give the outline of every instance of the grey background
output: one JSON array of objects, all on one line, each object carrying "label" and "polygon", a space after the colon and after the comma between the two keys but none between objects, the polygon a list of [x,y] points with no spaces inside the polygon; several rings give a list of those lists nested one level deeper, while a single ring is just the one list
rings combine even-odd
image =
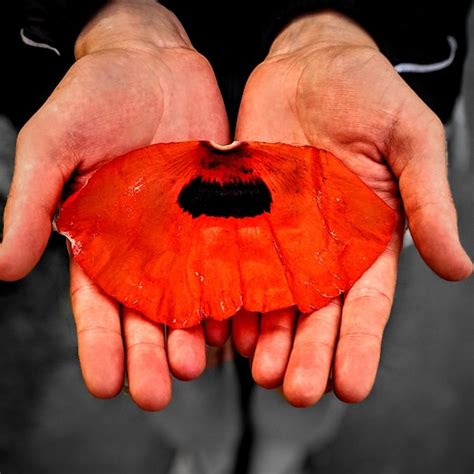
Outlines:
[{"label": "grey background", "polygon": [[[474,279],[454,284],[439,280],[424,264],[412,246],[402,254],[397,297],[384,342],[381,366],[374,391],[366,401],[348,408],[334,437],[309,443],[313,456],[306,472],[365,474],[430,473],[471,473],[474,469],[474,353],[472,348]],[[124,394],[111,401],[91,399],[82,383],[77,359],[73,325],[68,301],[66,259],[61,240],[55,236],[42,261],[32,274],[20,282],[0,285],[0,472],[5,473],[166,473],[171,465],[176,448],[159,419],[136,408]],[[459,214],[461,237],[470,255],[474,255],[473,196],[474,166],[460,126],[452,142],[459,148],[450,154],[466,158],[450,162],[450,179]],[[15,135],[3,117],[0,121],[0,190],[7,188]],[[474,53],[472,45],[465,71],[463,92],[468,120],[470,150],[474,150]],[[474,20],[471,14],[470,33],[474,39]],[[214,441],[216,450],[220,449],[218,435]],[[276,462],[284,453],[275,451]],[[278,423],[279,412],[275,410],[274,416]],[[463,122],[462,114],[457,115],[458,121]]]}]

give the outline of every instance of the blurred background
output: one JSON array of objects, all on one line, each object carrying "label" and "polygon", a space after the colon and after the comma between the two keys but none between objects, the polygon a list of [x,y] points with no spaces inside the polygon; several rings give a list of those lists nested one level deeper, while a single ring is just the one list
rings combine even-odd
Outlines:
[{"label": "blurred background", "polygon": [[[18,473],[172,473],[212,473],[218,467],[193,464],[193,458],[200,449],[200,435],[208,440],[217,453],[236,441],[226,440],[226,432],[230,437],[240,422],[237,418],[233,426],[215,426],[199,420],[199,410],[210,400],[202,395],[200,382],[174,384],[177,395],[166,414],[151,414],[138,410],[125,393],[110,401],[94,400],[83,386],[76,351],[75,330],[69,305],[66,255],[61,237],[55,235],[38,267],[24,281],[0,284],[0,470],[1,474]],[[302,410],[282,408],[277,393],[265,394],[259,389],[254,392],[255,404],[264,403],[270,412],[271,431],[280,433],[267,460],[255,470],[263,474],[276,472],[273,465],[285,465],[288,454],[279,442],[297,440],[301,445],[300,455],[306,458],[302,472],[331,474],[470,473],[474,471],[474,354],[472,342],[474,331],[474,278],[461,283],[448,283],[437,278],[422,262],[412,245],[402,253],[396,301],[384,341],[381,365],[374,390],[367,400],[357,405],[346,406],[329,394],[318,409],[320,422],[305,423]],[[473,203],[474,199],[474,48],[472,44],[464,74],[463,102],[455,111],[455,122],[450,128],[450,179],[459,215],[461,238],[470,255],[474,255]],[[0,191],[3,205],[13,167],[15,129],[6,117],[0,115]],[[208,396],[227,400],[233,395],[217,388]],[[178,444],[174,432],[187,429],[186,443]],[[469,31],[474,41],[474,19],[471,12]],[[298,422],[287,429],[285,423],[289,417]],[[224,368],[219,373],[223,378],[231,368]],[[323,420],[326,412],[331,412],[331,420]],[[222,416],[216,406],[215,418]]]}]

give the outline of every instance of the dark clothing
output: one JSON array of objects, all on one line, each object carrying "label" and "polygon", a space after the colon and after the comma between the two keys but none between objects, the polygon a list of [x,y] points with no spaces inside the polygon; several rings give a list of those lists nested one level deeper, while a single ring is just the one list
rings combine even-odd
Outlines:
[{"label": "dark clothing", "polygon": [[[17,127],[21,127],[44,102],[74,61],[73,49],[75,40],[83,27],[98,9],[107,2],[102,0],[15,0],[13,1],[0,1],[0,45],[2,84],[0,91],[0,113],[8,116]],[[60,55],[50,49],[35,47],[24,43],[21,34],[35,42],[50,45],[59,51]]]},{"label": "dark clothing", "polygon": [[[245,82],[252,69],[263,59],[276,34],[292,19],[302,14],[328,8],[340,11],[361,24],[373,37],[383,52],[394,65],[401,63],[414,63],[418,65],[436,65],[430,69],[400,74],[445,123],[449,119],[461,85],[462,71],[466,53],[466,20],[471,0],[433,2],[429,0],[300,0],[218,2],[204,0],[197,2],[167,0],[160,2],[175,12],[183,24],[195,47],[209,59],[215,70],[229,113],[230,121],[234,122]],[[1,46],[6,65],[7,81],[11,81],[7,97],[0,97],[0,111],[5,110],[19,126],[40,106],[73,61],[74,40],[85,23],[105,2],[101,0],[83,0],[79,2],[64,0],[24,0],[15,5],[24,7],[11,14],[1,16]],[[60,56],[52,50],[29,46],[20,37],[20,29],[28,39],[54,47],[60,52]]]}]

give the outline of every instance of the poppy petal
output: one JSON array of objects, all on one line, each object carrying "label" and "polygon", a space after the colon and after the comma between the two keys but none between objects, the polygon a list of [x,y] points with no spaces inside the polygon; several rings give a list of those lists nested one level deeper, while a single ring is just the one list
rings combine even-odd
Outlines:
[{"label": "poppy petal", "polygon": [[257,312],[267,312],[295,305],[303,312],[309,312],[326,305],[331,299],[345,291],[368,269],[389,242],[394,226],[396,213],[339,160],[328,152],[308,146],[251,142],[242,142],[228,149],[217,148],[210,143],[196,141],[154,145],[133,151],[108,163],[94,173],[86,185],[65,201],[56,222],[58,230],[70,239],[74,257],[87,273],[105,292],[154,320],[176,328],[191,326],[208,317],[218,320],[226,319],[242,308]]}]

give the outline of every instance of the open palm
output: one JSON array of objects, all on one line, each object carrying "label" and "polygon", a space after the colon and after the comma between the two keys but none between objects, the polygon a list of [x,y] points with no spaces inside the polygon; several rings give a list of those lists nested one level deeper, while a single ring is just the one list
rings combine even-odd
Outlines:
[{"label": "open palm", "polygon": [[255,315],[245,314],[234,320],[233,333],[235,344],[242,354],[253,357],[252,370],[255,381],[268,388],[283,384],[284,395],[293,405],[306,406],[315,403],[324,393],[332,369],[335,393],[343,400],[354,402],[365,398],[373,385],[379,360],[383,331],[390,313],[395,289],[397,265],[403,234],[403,207],[417,247],[428,265],[446,279],[462,279],[471,273],[472,265],[459,244],[456,225],[456,213],[451,199],[446,174],[444,129],[438,119],[398,75],[376,47],[336,41],[312,42],[293,51],[274,52],[254,71],[247,84],[238,118],[236,139],[307,144],[328,150],[337,156],[399,214],[398,225],[390,243],[375,263],[342,298],[335,299],[330,305],[310,315],[297,315],[293,309],[262,315],[260,323]]},{"label": "open palm", "polygon": [[[14,178],[6,210],[4,239],[0,249],[0,279],[10,280],[19,278],[27,273],[41,256],[51,231],[51,222],[62,195],[82,186],[93,172],[107,161],[136,148],[159,142],[205,139],[227,144],[229,136],[226,114],[212,70],[207,61],[190,48],[158,48],[134,43],[132,47],[122,45],[91,52],[76,62],[44,105],[23,128],[19,135]],[[71,260],[71,297],[77,328],[80,361],[85,381],[91,393],[99,397],[111,397],[121,390],[124,377],[125,356],[131,396],[145,409],[162,409],[171,398],[170,372],[182,379],[196,378],[205,367],[205,345],[202,325],[186,330],[169,330],[166,345],[163,327],[120,305],[101,291],[84,273],[76,262]]]}]

